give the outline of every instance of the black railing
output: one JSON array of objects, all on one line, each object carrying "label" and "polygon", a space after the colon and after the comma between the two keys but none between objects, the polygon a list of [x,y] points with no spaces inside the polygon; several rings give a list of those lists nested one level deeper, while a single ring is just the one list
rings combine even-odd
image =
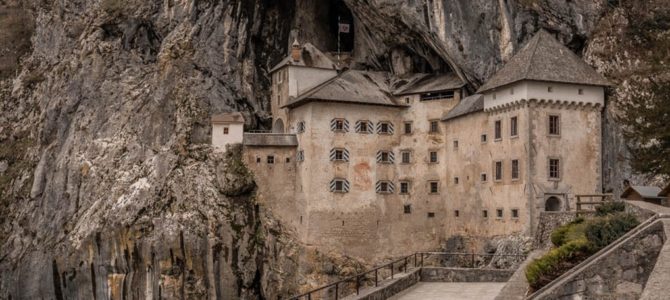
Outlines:
[{"label": "black railing", "polygon": [[[354,287],[350,289],[351,293],[359,294],[362,287],[362,283],[369,282],[371,286],[377,287],[380,282],[387,279],[393,279],[396,274],[396,266],[399,266],[398,271],[407,272],[409,264],[413,262],[414,268],[421,268],[425,266],[425,262],[432,257],[444,257],[456,259],[455,263],[456,267],[467,268],[476,268],[478,262],[482,265],[491,262],[493,257],[518,257],[525,258],[525,255],[501,254],[450,253],[451,252],[416,252],[372,269],[343,279],[290,298],[288,299],[295,300],[304,299],[311,300],[319,292],[334,293],[334,295],[321,295],[321,297],[313,299],[333,299],[337,300],[351,294],[347,294],[347,288],[354,284]],[[441,259],[437,261],[440,266],[444,266],[446,261]],[[387,274],[391,275],[384,278]]]}]

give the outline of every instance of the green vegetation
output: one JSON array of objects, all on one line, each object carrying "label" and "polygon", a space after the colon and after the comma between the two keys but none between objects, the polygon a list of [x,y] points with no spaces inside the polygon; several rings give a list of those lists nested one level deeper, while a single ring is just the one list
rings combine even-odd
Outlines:
[{"label": "green vegetation", "polygon": [[556,247],[540,258],[533,261],[526,269],[526,277],[532,289],[538,289],[547,284],[588,257],[614,241],[639,224],[637,220],[633,215],[625,213],[619,204],[609,204],[598,212],[598,216],[589,219],[579,218],[556,229],[551,236],[551,241]]},{"label": "green vegetation", "polygon": [[597,207],[596,208],[596,216],[605,216],[607,215],[625,211],[625,203],[621,201],[611,201]]}]

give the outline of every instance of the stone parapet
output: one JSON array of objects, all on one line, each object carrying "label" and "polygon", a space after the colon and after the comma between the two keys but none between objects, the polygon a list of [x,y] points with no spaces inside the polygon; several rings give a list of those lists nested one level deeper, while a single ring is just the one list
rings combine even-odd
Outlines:
[{"label": "stone parapet", "polygon": [[425,267],[421,269],[420,277],[422,282],[506,282],[512,275],[516,271],[513,269],[482,269],[460,268]]}]

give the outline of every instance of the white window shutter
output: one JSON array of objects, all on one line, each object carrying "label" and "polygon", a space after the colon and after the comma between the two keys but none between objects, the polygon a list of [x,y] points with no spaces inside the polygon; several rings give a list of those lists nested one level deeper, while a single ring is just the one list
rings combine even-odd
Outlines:
[{"label": "white window shutter", "polygon": [[381,191],[381,181],[377,181],[376,186],[375,188],[377,193],[380,193]]},{"label": "white window shutter", "polygon": [[388,192],[390,193],[394,193],[395,187],[393,183],[394,182],[390,182],[389,180],[388,185],[388,190],[389,188]]},{"label": "white window shutter", "polygon": [[382,151],[378,151],[376,155],[376,160],[378,163],[381,162],[382,158]]},{"label": "white window shutter", "polygon": [[336,188],[336,181],[334,178],[332,181],[331,179],[330,186],[330,190],[331,192],[335,192]]},{"label": "white window shutter", "polygon": [[336,149],[331,149],[330,154],[330,160],[333,161],[336,159]]},{"label": "white window shutter", "polygon": [[336,119],[332,119],[330,123],[331,132],[332,131],[336,131],[336,124],[337,120]]},{"label": "white window shutter", "polygon": [[392,163],[394,163],[395,159],[394,157],[394,153],[393,151],[389,151],[388,154],[389,158],[389,162]]},{"label": "white window shutter", "polygon": [[297,161],[303,161],[304,159],[304,154],[303,150],[299,150],[297,153],[296,158]]},{"label": "white window shutter", "polygon": [[350,184],[349,184],[348,180],[344,180],[343,183],[344,192],[349,192],[350,188]]},{"label": "white window shutter", "polygon": [[343,121],[343,130],[346,132],[350,131],[349,130],[349,121],[345,119]]},{"label": "white window shutter", "polygon": [[361,121],[357,121],[355,125],[355,132],[360,133],[362,130],[362,123]]},{"label": "white window shutter", "polygon": [[374,132],[374,126],[372,122],[367,122],[367,132],[371,132],[370,133]]},{"label": "white window shutter", "polygon": [[377,133],[381,133],[381,128],[382,122],[378,122],[376,126],[376,131]]},{"label": "white window shutter", "polygon": [[343,149],[343,159],[348,162],[349,161],[349,157],[350,155],[348,150],[347,149]]},{"label": "white window shutter", "polygon": [[389,133],[392,134],[394,133],[394,130],[393,123],[388,123]]}]

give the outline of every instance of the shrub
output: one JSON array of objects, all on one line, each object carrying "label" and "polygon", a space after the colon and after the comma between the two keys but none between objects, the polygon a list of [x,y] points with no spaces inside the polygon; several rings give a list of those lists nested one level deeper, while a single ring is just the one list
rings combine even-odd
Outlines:
[{"label": "shrub", "polygon": [[584,223],[584,219],[581,217],[579,217],[567,224],[559,227],[551,233],[551,240],[553,244],[557,247],[559,247],[566,243],[567,241],[577,239],[583,236]]},{"label": "shrub", "polygon": [[614,202],[608,202],[604,204],[597,207],[596,208],[596,216],[605,216],[607,215],[625,211],[625,206],[624,202],[618,201]]},{"label": "shrub", "polygon": [[585,233],[593,249],[598,250],[606,246],[622,236],[627,232],[639,224],[638,220],[633,215],[626,213],[620,213],[609,216],[595,219],[589,222],[585,229]]},{"label": "shrub", "polygon": [[579,239],[570,241],[557,248],[552,249],[546,254],[530,263],[526,269],[526,277],[529,284],[532,288],[537,289],[545,285],[564,272],[567,266],[568,269],[590,254],[590,247],[587,239],[583,237]]}]

